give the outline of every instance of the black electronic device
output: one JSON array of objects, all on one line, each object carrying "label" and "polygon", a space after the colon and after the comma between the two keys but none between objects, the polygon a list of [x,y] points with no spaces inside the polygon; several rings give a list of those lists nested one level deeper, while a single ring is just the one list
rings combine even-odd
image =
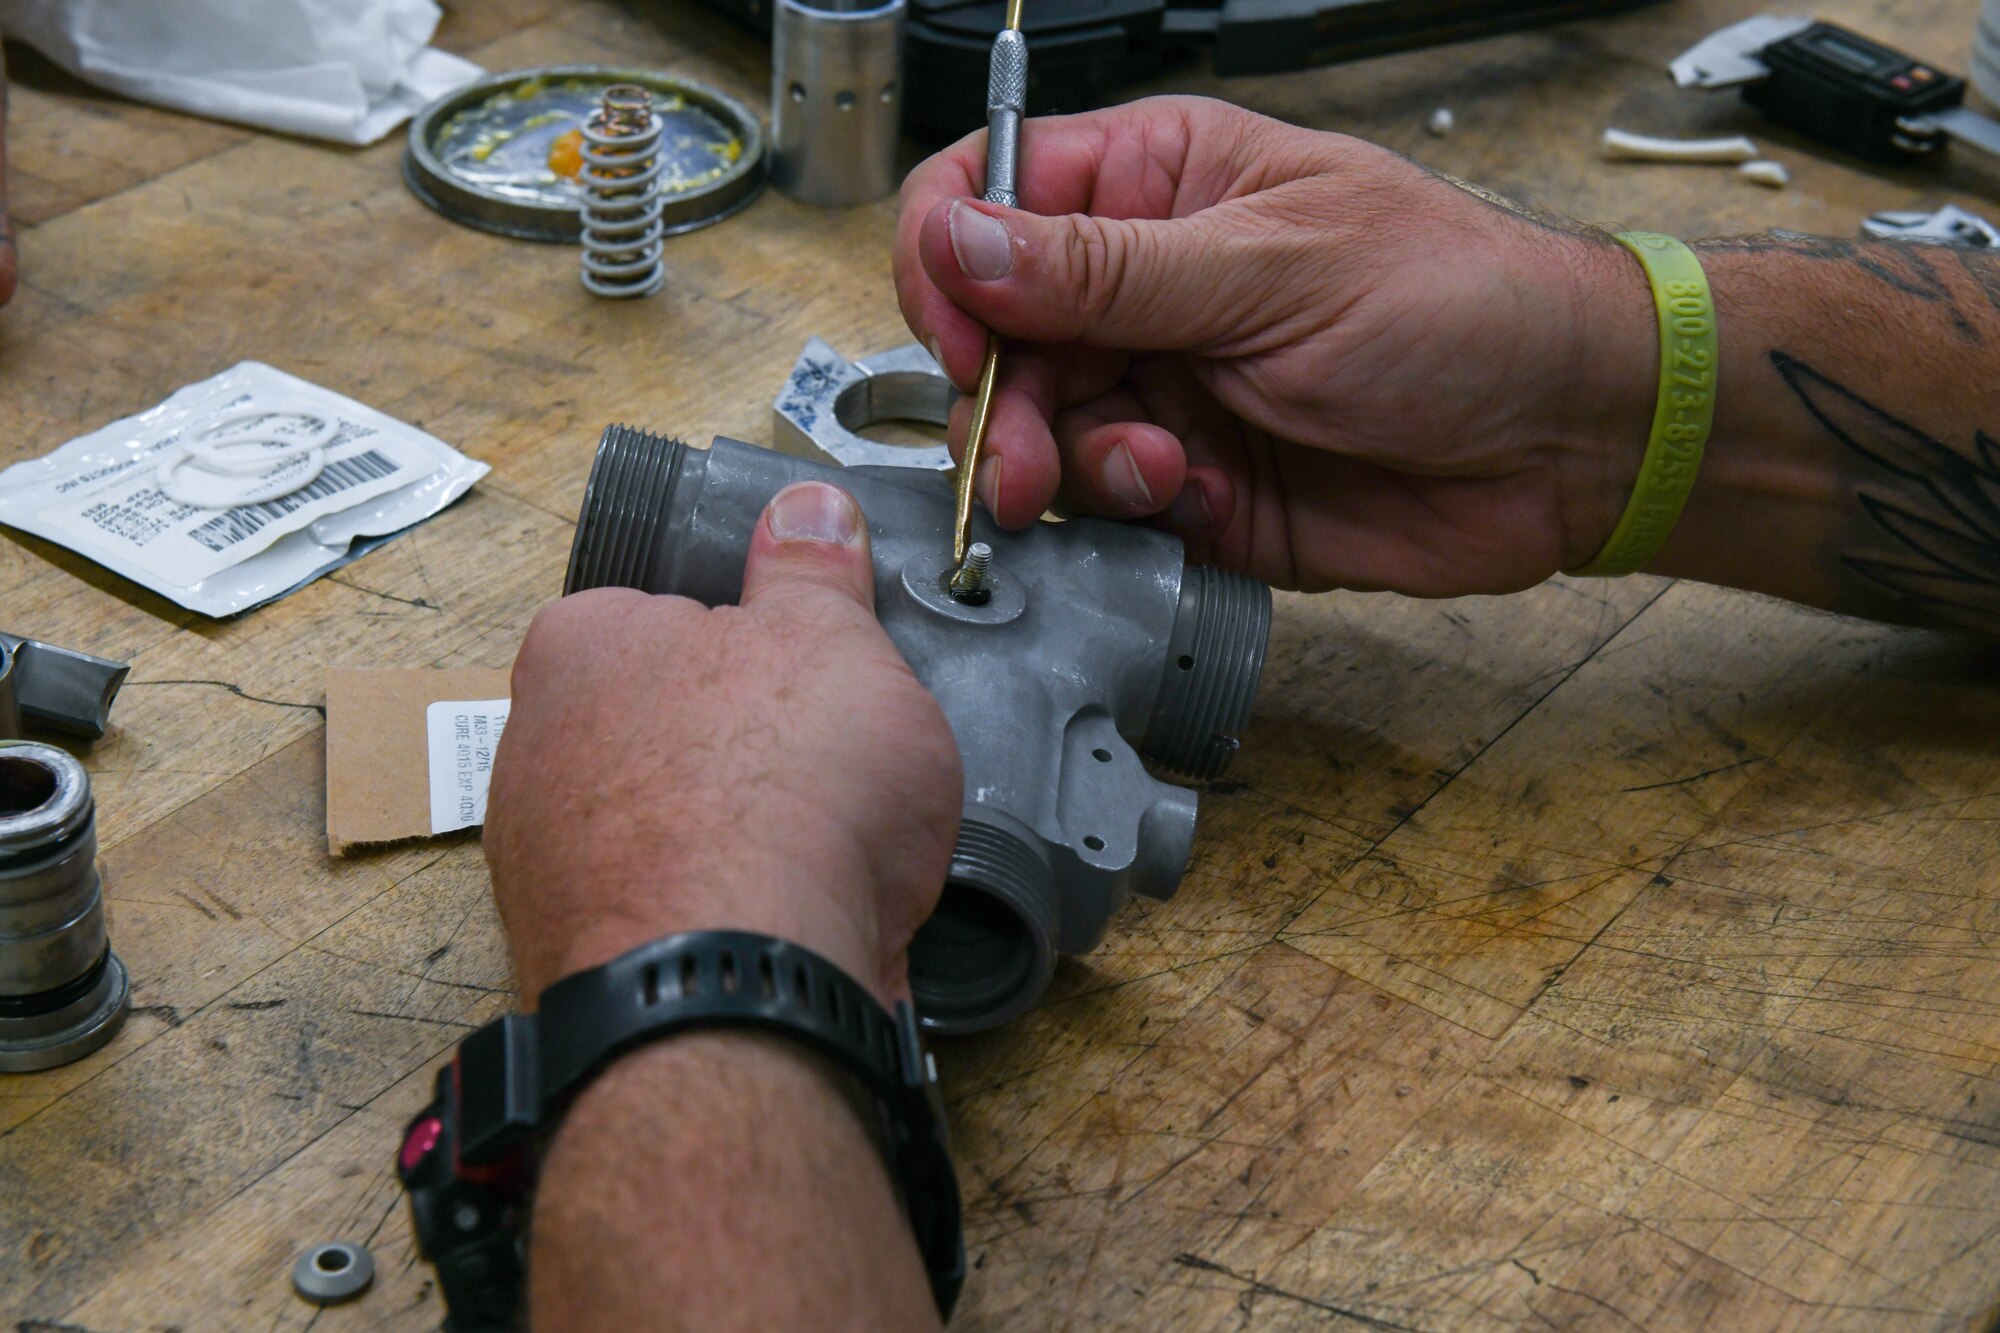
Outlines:
[{"label": "black electronic device", "polygon": [[[1115,101],[1119,88],[1208,53],[1218,76],[1236,76],[1280,72],[1637,7],[1657,0],[1026,0],[1022,28],[1029,49],[1027,111],[1032,115],[1083,111]],[[1004,21],[1005,0],[909,0],[905,46],[906,132],[929,144],[953,140],[985,124],[987,65],[994,37]],[[706,0],[712,7],[760,30],[770,30],[774,0]]]},{"label": "black electronic device", "polygon": [[1870,161],[1896,165],[1936,151],[1949,136],[1988,152],[2000,152],[2000,125],[1965,106],[1966,83],[1938,66],[1835,24],[1799,17],[1758,16],[1717,31],[1671,62],[1670,71],[1679,86],[1706,88],[1741,86],[1744,99],[1776,120],[1830,145]]},{"label": "black electronic device", "polygon": [[1961,105],[1967,89],[1964,81],[1931,65],[1831,23],[1817,22],[1802,31],[1772,44],[1761,51],[1769,76],[1744,86],[1742,97],[1780,122],[1868,160],[1895,164],[1935,149],[1945,131],[1927,118]]}]

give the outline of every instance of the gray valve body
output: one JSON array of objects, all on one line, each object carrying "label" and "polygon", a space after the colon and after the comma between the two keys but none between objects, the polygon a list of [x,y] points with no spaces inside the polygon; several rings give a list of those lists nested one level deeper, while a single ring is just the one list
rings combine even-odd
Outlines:
[{"label": "gray valve body", "polygon": [[572,552],[568,591],[612,585],[683,595],[713,606],[737,602],[748,541],[765,503],[788,484],[817,478],[844,487],[859,501],[871,528],[879,619],[915,672],[938,699],[957,739],[964,770],[964,812],[946,894],[912,950],[912,986],[927,1026],[966,1032],[999,1024],[1028,1008],[1047,985],[1056,955],[1094,948],[1112,914],[1133,891],[1164,899],[1176,890],[1190,855],[1197,803],[1194,792],[1151,777],[1140,757],[1195,778],[1217,776],[1233,753],[1261,671],[1270,618],[1269,588],[1240,576],[1184,566],[1182,544],[1159,531],[1083,518],[1004,533],[978,513],[973,536],[993,548],[990,599],[980,606],[955,601],[947,591],[954,495],[943,473],[901,467],[837,469],[720,437],[705,451],[618,426],[601,441]]}]

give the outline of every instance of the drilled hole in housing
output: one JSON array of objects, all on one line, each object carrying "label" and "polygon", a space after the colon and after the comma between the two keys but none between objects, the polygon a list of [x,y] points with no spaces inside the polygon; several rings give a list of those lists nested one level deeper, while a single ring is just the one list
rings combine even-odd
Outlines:
[{"label": "drilled hole in housing", "polygon": [[834,400],[834,417],[842,427],[872,442],[915,448],[933,448],[946,444],[945,427],[954,395],[951,385],[941,375],[919,371],[899,370],[870,375],[842,389]]},{"label": "drilled hole in housing", "polygon": [[842,90],[835,95],[835,105],[837,109],[844,112],[853,110],[857,104],[858,98],[852,90]]},{"label": "drilled hole in housing", "polygon": [[789,95],[792,101],[799,103],[805,102],[806,96],[806,90],[803,84],[795,81],[789,85]]},{"label": "drilled hole in housing", "polygon": [[1083,840],[1086,847],[1093,851],[1100,851],[1104,849],[1105,843],[1103,839],[1096,835],[1087,835]]},{"label": "drilled hole in housing", "polygon": [[1192,656],[1183,654],[1179,657],[1177,661],[1178,668],[1183,671],[1189,671],[1195,666],[1195,660]]},{"label": "drilled hole in housing", "polygon": [[1092,751],[1093,758],[1102,763],[1107,763],[1111,762],[1113,757],[1109,750],[1102,748],[1097,748]]},{"label": "drilled hole in housing", "polygon": [[37,810],[57,794],[58,784],[56,772],[42,762],[33,759],[13,757],[0,757],[0,817],[24,814]]}]

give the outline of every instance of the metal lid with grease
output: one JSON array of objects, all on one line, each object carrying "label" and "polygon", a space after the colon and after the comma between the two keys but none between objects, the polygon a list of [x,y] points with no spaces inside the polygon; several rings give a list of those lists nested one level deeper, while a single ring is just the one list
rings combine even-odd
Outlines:
[{"label": "metal lid with grease", "polygon": [[580,239],[582,191],[575,178],[581,160],[575,149],[584,119],[598,106],[606,87],[633,83],[655,94],[654,112],[665,122],[660,188],[667,234],[692,230],[729,217],[754,202],[766,181],[765,135],[756,114],[739,101],[707,85],[641,68],[578,64],[519,70],[477,81],[430,104],[411,121],[403,168],[406,184],[427,206],[464,225],[523,239],[575,243]]}]

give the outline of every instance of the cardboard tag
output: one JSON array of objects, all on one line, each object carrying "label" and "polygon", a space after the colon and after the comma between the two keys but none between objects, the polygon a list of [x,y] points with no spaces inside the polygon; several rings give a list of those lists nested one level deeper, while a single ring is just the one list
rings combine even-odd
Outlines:
[{"label": "cardboard tag", "polygon": [[[360,848],[434,836],[429,712],[433,704],[472,700],[503,704],[510,689],[510,672],[502,668],[388,670],[334,668],[327,673],[327,838],[330,852],[338,857]],[[478,813],[484,819],[484,783],[480,783]],[[491,738],[497,742],[500,727],[491,726]]]}]

